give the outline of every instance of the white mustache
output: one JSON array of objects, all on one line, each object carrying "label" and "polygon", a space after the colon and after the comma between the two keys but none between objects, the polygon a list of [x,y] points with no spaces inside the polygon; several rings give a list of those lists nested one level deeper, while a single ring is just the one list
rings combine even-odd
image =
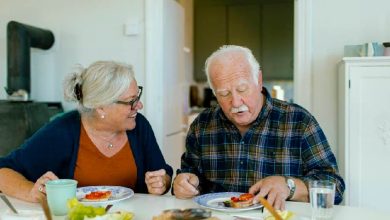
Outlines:
[{"label": "white mustache", "polygon": [[249,108],[244,104],[238,107],[239,108],[232,107],[231,109],[231,113],[245,112],[249,110]]}]

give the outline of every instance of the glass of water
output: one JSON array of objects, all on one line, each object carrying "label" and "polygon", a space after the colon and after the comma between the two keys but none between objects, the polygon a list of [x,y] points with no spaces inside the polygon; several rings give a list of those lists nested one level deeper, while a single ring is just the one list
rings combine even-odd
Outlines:
[{"label": "glass of water", "polygon": [[309,182],[309,187],[310,199],[312,214],[312,220],[322,220],[331,219],[333,214],[333,210],[335,194],[335,183],[331,181],[327,180],[314,180]]}]

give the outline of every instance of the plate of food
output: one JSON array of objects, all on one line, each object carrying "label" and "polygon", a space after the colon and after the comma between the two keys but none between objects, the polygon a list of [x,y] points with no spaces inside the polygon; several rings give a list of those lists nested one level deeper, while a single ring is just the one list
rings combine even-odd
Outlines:
[{"label": "plate of food", "polygon": [[193,199],[196,203],[205,208],[208,208],[213,210],[229,212],[235,212],[251,210],[256,209],[263,207],[260,203],[253,204],[254,195],[248,193],[234,192],[223,192],[219,193],[211,193],[198,196]]},{"label": "plate of food", "polygon": [[127,199],[133,196],[134,194],[133,190],[129,188],[118,186],[89,186],[85,187],[81,187],[77,188],[76,193],[77,200],[84,204],[97,205],[105,204],[109,203],[113,203]]}]

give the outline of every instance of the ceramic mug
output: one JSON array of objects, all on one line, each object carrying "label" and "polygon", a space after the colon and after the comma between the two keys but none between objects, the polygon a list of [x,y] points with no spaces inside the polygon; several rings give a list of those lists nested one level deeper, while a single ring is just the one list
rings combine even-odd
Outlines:
[{"label": "ceramic mug", "polygon": [[51,212],[53,215],[60,216],[66,215],[68,211],[67,202],[68,200],[73,198],[77,196],[76,195],[77,181],[72,179],[59,179],[55,180],[51,180],[45,183],[48,204]]}]

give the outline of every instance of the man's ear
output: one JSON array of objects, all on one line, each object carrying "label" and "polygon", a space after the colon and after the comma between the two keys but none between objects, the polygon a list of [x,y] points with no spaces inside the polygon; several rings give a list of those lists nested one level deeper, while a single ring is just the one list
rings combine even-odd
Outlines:
[{"label": "man's ear", "polygon": [[263,86],[262,83],[263,81],[262,76],[262,72],[263,71],[259,70],[258,75],[258,85],[262,87]]}]

